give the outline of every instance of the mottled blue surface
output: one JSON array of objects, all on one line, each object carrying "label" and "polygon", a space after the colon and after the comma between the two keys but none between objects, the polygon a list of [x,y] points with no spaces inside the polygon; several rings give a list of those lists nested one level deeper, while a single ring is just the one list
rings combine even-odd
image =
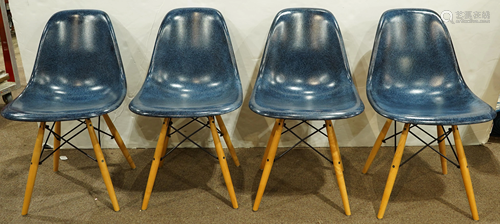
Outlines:
[{"label": "mottled blue surface", "polygon": [[80,119],[93,117],[108,113],[116,109],[124,99],[126,92],[126,82],[121,60],[113,29],[109,18],[106,13],[96,10],[71,10],[56,13],[48,21],[42,35],[31,78],[22,94],[11,103],[4,107],[1,113],[7,119],[23,121],[59,121]]},{"label": "mottled blue surface", "polygon": [[320,9],[296,8],[282,10],[276,16],[271,27],[263,55],[259,72],[249,105],[251,110],[260,115],[276,118],[310,120],[340,119],[356,116],[364,110],[364,106],[353,84],[341,34],[335,18],[329,11]]},{"label": "mottled blue surface", "polygon": [[387,11],[381,16],[376,36],[367,81],[367,96],[374,109],[383,116],[400,122],[416,124],[443,125],[455,125],[479,123],[492,120],[496,115],[495,111],[487,104],[471,92],[465,83],[460,71],[449,33],[439,15],[433,11],[424,9],[397,9]]},{"label": "mottled blue surface", "polygon": [[182,8],[170,11],[165,17],[160,27],[147,76],[142,88],[129,105],[130,110],[139,115],[159,117],[197,117],[218,115],[230,112],[241,106],[242,102],[242,90],[239,76],[230,39],[226,24],[220,12],[214,9],[206,8]]}]

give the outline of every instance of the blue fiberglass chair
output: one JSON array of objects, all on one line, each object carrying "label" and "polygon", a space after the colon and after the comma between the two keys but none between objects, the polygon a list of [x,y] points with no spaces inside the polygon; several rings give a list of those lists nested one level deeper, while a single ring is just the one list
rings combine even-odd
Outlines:
[{"label": "blue fiberglass chair", "polygon": [[[408,132],[414,135],[410,129],[419,125],[436,125],[438,137],[434,139],[431,143],[425,143],[426,147],[435,142],[439,142],[439,152],[441,159],[443,174],[447,173],[447,160],[459,167],[461,171],[471,210],[473,219],[478,221],[478,215],[469,172],[466,159],[457,126],[491,121],[496,115],[492,108],[472,93],[465,83],[459,68],[449,33],[439,15],[433,11],[424,9],[397,9],[386,11],[381,17],[376,35],[368,74],[367,87],[367,94],[369,101],[374,109],[387,120],[376,141],[363,170],[366,173],[381,145],[392,121],[396,121],[405,123],[394,157],[379,211],[378,216],[379,220],[383,217],[400,165],[402,156]],[[445,140],[451,132],[454,137],[459,165],[446,158],[445,147]],[[443,125],[452,125],[451,129],[445,131]]]},{"label": "blue fiberglass chair", "polygon": [[[301,120],[315,129],[315,133],[319,132],[328,137],[333,161],[329,160],[334,167],[346,215],[350,215],[350,211],[339,150],[331,120],[350,118],[362,113],[364,106],[358,95],[352,80],[341,34],[335,18],[328,10],[318,9],[296,8],[298,9],[286,9],[279,12],[272,23],[262,59],[259,72],[249,105],[251,110],[258,114],[276,119],[260,168],[264,169],[254,205],[252,210],[257,211],[263,195],[276,154],[276,152],[283,128],[295,135],[303,142],[316,151],[313,147],[304,141],[313,134],[302,139],[290,130],[297,126],[290,128],[286,127],[285,120]],[[306,120],[325,120],[325,125],[319,129],[309,124]],[[324,128],[327,130],[327,135],[320,131]]]},{"label": "blue fiberglass chair", "polygon": [[[204,148],[188,138],[205,127],[210,127],[217,154],[216,156],[205,150],[219,161],[233,207],[237,208],[238,206],[226,159],[218,134],[221,133],[237,167],[239,162],[225,126],[220,115],[236,110],[242,103],[242,89],[234,55],[227,27],[221,13],[215,9],[205,8],[183,8],[170,11],[164,18],[159,30],[148,73],[142,88],[131,102],[129,106],[130,110],[139,115],[164,118],[164,120],[154,156],[142,206],[143,210],[147,209],[148,204],[158,169],[164,158],[187,139],[199,147]],[[196,122],[203,125],[200,129],[187,136],[178,130],[186,126],[176,129],[172,124],[172,118],[192,118],[191,122]],[[169,138],[173,133],[177,133],[185,137],[182,141],[168,152],[166,151]],[[199,117],[207,117],[209,122],[205,124],[198,120]],[[214,115],[219,125],[220,132],[215,125]]]},{"label": "blue fiberglass chair", "polygon": [[[111,132],[131,167],[136,168],[119,134],[107,114],[119,107],[126,95],[126,82],[119,51],[110,19],[105,12],[94,10],[71,10],[56,13],[48,21],[42,35],[31,78],[23,92],[12,102],[2,109],[1,115],[8,119],[19,121],[40,122],[37,138],[31,163],[22,212],[23,216],[27,214],[38,167],[50,155],[54,154],[54,171],[58,171],[59,148],[68,142],[73,137],[67,138],[61,135],[61,121],[78,120],[81,125],[86,124],[101,172],[113,206],[114,210],[118,211],[119,207],[114,190],[102,151],[94,129],[99,130],[93,126],[90,118],[94,117],[103,116]],[[42,146],[45,127],[54,135],[54,151],[44,159],[40,160],[43,152]],[[46,122],[54,122],[51,129],[45,126]]]}]

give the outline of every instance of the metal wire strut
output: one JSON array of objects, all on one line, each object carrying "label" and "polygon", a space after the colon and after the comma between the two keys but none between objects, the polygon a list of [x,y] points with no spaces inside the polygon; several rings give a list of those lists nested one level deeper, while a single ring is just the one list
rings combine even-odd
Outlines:
[{"label": "metal wire strut", "polygon": [[[281,133],[283,134],[289,132],[291,133],[300,140],[300,141],[295,144],[274,159],[275,162],[289,152],[299,144],[302,142],[312,149],[322,157],[328,161],[333,165],[333,161],[321,153],[315,148],[305,141],[307,139],[315,134],[320,133],[324,135],[325,136],[329,136],[320,130],[322,130],[327,127],[324,125],[320,128],[319,129],[309,123],[305,120],[303,120],[299,123],[289,128],[286,126],[285,119],[284,121],[283,128],[287,129]],[[314,129],[315,131],[303,138],[299,136],[294,132],[291,130],[293,129],[304,123],[308,125]]]},{"label": "metal wire strut", "polygon": [[[184,137],[184,139],[166,153],[165,154],[160,160],[162,160],[176,149],[183,143],[187,140],[189,141],[205,152],[211,156],[216,159],[218,159],[218,157],[191,139],[189,138],[191,137],[200,131],[204,128],[210,128],[208,119],[206,123],[204,123],[201,121],[196,117],[194,118],[190,118],[193,119],[179,128],[176,128],[172,126],[173,122],[171,120],[168,125],[168,130],[173,129],[171,130],[175,130],[171,133],[167,134],[169,138],[173,135],[171,134],[177,133]],[[202,126],[189,135],[187,135],[183,134],[180,130],[184,128],[193,122],[197,122],[202,125]],[[220,136],[223,136],[222,132],[217,128],[216,129]]]},{"label": "metal wire strut", "polygon": [[[450,146],[455,157],[456,161],[458,161],[458,157],[454,148],[448,136],[452,133],[452,129],[450,128],[446,131],[443,125],[439,125],[442,129],[444,134],[436,138],[434,136],[415,124],[411,124],[409,128],[409,133],[413,135],[415,137],[420,141],[426,145],[420,149],[415,153],[399,165],[399,167],[403,166],[405,164],[414,157],[421,152],[426,148],[429,148],[454,165],[455,167],[460,168],[460,166],[458,163],[451,160],[449,158],[445,156],[437,150],[430,145],[436,142],[440,143],[441,142],[447,140]],[[411,131],[412,128],[416,128],[418,129],[433,139],[431,142],[426,142],[421,138]],[[398,132],[396,132],[396,125],[395,128],[395,134],[388,137],[381,141],[384,143],[388,140],[392,138],[394,138],[398,135],[402,133],[402,131]],[[396,148],[397,144],[395,141],[395,146]]]},{"label": "metal wire strut", "polygon": [[[49,131],[49,133],[45,141],[44,145],[47,145],[49,139],[51,135],[54,135],[54,139],[55,138],[62,141],[62,142],[59,147],[58,147],[54,149],[46,156],[42,159],[42,156],[44,152],[45,148],[46,147],[42,147],[42,150],[40,156],[40,160],[39,165],[40,165],[57,151],[61,149],[63,145],[68,144],[91,159],[97,162],[97,160],[93,157],[76,146],[70,142],[72,139],[87,129],[87,127],[85,126],[77,132],[70,137],[66,138],[69,134],[76,130],[81,126],[85,124],[85,121],[80,120],[76,120],[81,123],[77,125],[72,129],[65,134],[61,136],[53,131],[56,122],[53,122],[52,126],[49,129],[49,125],[45,125],[45,129]],[[94,129],[98,132],[99,140],[99,144],[101,144],[100,141],[100,134],[102,133],[108,136],[113,140],[114,136],[100,129],[100,115],[98,119],[98,123],[99,122],[97,129],[95,126]]]}]

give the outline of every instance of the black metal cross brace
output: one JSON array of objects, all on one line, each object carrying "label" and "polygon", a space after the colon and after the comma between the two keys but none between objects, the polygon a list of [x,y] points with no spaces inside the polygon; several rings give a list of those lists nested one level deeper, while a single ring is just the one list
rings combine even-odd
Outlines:
[{"label": "black metal cross brace", "polygon": [[[62,141],[62,142],[59,147],[58,147],[54,149],[46,156],[42,159],[42,156],[44,152],[45,148],[46,147],[42,147],[42,151],[40,155],[40,160],[39,165],[40,165],[57,151],[61,149],[63,145],[68,144],[91,159],[97,162],[97,160],[70,142],[72,139],[87,129],[87,127],[86,126],[79,130],[77,133],[66,139],[65,137],[83,125],[86,124],[85,121],[80,120],[76,120],[81,123],[77,125],[72,129],[65,134],[61,136],[53,131],[56,122],[53,122],[52,126],[49,129],[49,125],[45,125],[45,129],[49,131],[49,133],[45,141],[44,145],[47,145],[49,139],[51,135],[54,135],[54,138],[56,138]],[[103,133],[107,135],[112,138],[113,140],[114,136],[100,129],[100,116],[98,121],[99,123],[97,129],[95,126],[94,129],[98,132],[99,140],[99,144],[101,144],[100,139],[100,134]]]},{"label": "black metal cross brace", "polygon": [[[403,162],[400,165],[400,167],[407,163],[410,160],[426,148],[429,148],[454,165],[455,167],[460,168],[460,166],[458,163],[451,160],[447,157],[445,156],[437,150],[430,145],[437,141],[439,143],[443,141],[447,140],[451,148],[456,160],[458,161],[458,158],[455,150],[448,136],[452,133],[452,129],[450,128],[446,131],[443,125],[439,125],[443,130],[443,135],[437,137],[437,138],[432,135],[417,125],[415,124],[411,124],[409,128],[410,128],[409,133],[416,137],[418,140],[425,144],[425,146],[420,149],[415,153]],[[430,143],[426,142],[421,138],[411,131],[412,128],[417,128],[426,134],[433,139]],[[398,132],[397,133],[395,129],[395,134],[388,137],[383,140],[384,144],[388,139],[394,138],[398,135],[402,133],[402,131]],[[395,146],[396,148],[396,144],[395,142]]]},{"label": "black metal cross brace", "polygon": [[[300,141],[295,144],[274,159],[274,161],[276,161],[282,157],[302,142],[312,149],[322,157],[328,161],[333,165],[333,161],[328,158],[308,143],[305,140],[317,133],[320,133],[326,136],[328,135],[321,131],[323,129],[327,127],[324,125],[320,128],[319,129],[309,123],[305,120],[303,120],[299,123],[289,128],[286,125],[285,120],[282,122],[284,122],[283,126],[286,130],[281,133],[284,134],[289,131],[291,133],[300,140]],[[294,132],[291,130],[304,123],[315,129],[315,131],[303,138],[299,136]]]},{"label": "black metal cross brace", "polygon": [[[216,159],[218,159],[218,157],[210,152],[205,148],[200,145],[191,139],[189,138],[193,136],[193,135],[197,133],[204,128],[210,128],[209,125],[209,120],[205,123],[199,121],[197,117],[193,118],[190,119],[193,119],[179,128],[176,128],[172,126],[173,122],[169,121],[167,133],[169,138],[170,137],[172,136],[172,134],[177,133],[184,137],[184,139],[166,153],[161,159],[162,160],[176,149],[183,143],[187,140],[194,144],[205,152],[211,156]],[[189,135],[186,135],[179,131],[195,121],[201,124],[202,126]],[[216,127],[217,132],[222,136],[223,136],[222,132],[217,128]],[[169,129],[171,129],[175,130],[171,133],[169,133]]]}]

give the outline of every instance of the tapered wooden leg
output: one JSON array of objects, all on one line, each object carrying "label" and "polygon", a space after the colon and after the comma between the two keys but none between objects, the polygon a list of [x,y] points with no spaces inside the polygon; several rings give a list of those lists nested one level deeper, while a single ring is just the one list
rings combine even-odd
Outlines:
[{"label": "tapered wooden leg", "polygon": [[[58,147],[59,149],[60,143],[60,138],[55,135],[54,136],[54,142],[53,149],[56,150],[53,155],[53,171],[56,172],[58,171],[60,156],[60,149],[57,150]],[[54,131],[57,135],[61,136],[61,123],[62,122],[59,121],[55,122],[55,126]]]},{"label": "tapered wooden leg", "polygon": [[222,133],[224,141],[225,141],[229,151],[231,155],[236,166],[239,167],[240,165],[240,163],[235,152],[235,150],[231,141],[230,137],[223,121],[220,115],[216,115],[218,116],[215,116],[218,124]]},{"label": "tapered wooden leg", "polygon": [[410,124],[405,124],[395,153],[391,167],[391,168],[387,181],[382,200],[377,217],[377,218],[382,219],[384,215],[390,196],[392,191],[400,164],[403,153],[405,146],[406,140],[408,135],[409,129]]},{"label": "tapered wooden leg", "polygon": [[238,204],[236,198],[232,181],[229,171],[226,159],[220,140],[215,124],[214,118],[213,116],[209,116],[209,122],[212,135],[214,142],[215,147],[223,175],[226,185],[232,204],[234,209],[238,208]]},{"label": "tapered wooden leg", "polygon": [[272,134],[271,133],[272,141],[271,145],[269,148],[266,161],[259,186],[257,194],[255,200],[253,208],[253,211],[257,211],[259,207],[265,188],[267,184],[272,167],[276,153],[276,152],[281,135],[284,123],[284,119],[278,119],[275,121],[279,124],[278,125]]},{"label": "tapered wooden leg", "polygon": [[135,169],[136,167],[119,133],[115,127],[113,123],[109,117],[108,114],[104,114],[103,117],[104,118],[106,123],[116,142],[129,164],[132,169]]},{"label": "tapered wooden leg", "polygon": [[380,132],[378,137],[367,160],[363,169],[362,173],[365,174],[367,174],[366,173],[370,167],[375,157],[379,150],[382,143],[387,133],[392,122],[392,120],[388,119],[387,120],[384,126]]},{"label": "tapered wooden leg", "polygon": [[268,156],[269,150],[272,144],[274,137],[275,132],[278,127],[280,123],[280,120],[278,119],[276,119],[275,123],[271,132],[271,134],[268,141],[265,152],[263,158],[261,162],[260,169],[263,170],[266,163],[267,158]]},{"label": "tapered wooden leg", "polygon": [[471,180],[468,166],[466,158],[458,129],[456,125],[453,125],[452,127],[456,148],[457,154],[459,162],[461,172],[469,203],[472,215],[473,220],[479,220],[479,218],[476,203],[474,194]]},{"label": "tapered wooden leg", "polygon": [[345,182],[343,174],[343,167],[342,162],[340,158],[340,154],[338,145],[336,137],[331,120],[325,120],[327,132],[333,163],[338,185],[340,192],[346,215],[351,215],[347,192],[346,189]]},{"label": "tapered wooden leg", "polygon": [[100,146],[98,141],[92,124],[90,119],[86,119],[86,123],[87,127],[93,147],[98,164],[99,167],[106,187],[112,203],[113,207],[115,211],[119,211],[120,210],[114,189],[110,176],[104,157]]},{"label": "tapered wooden leg", "polygon": [[[439,150],[442,155],[446,156],[446,149],[444,133],[443,126],[439,125],[437,127],[437,132],[439,143]],[[447,173],[447,161],[444,157],[440,156],[441,163],[442,167],[442,172],[445,176]],[[443,137],[438,137],[441,136]]]},{"label": "tapered wooden leg", "polygon": [[160,161],[166,135],[167,135],[168,123],[170,119],[166,118],[165,118],[163,122],[162,128],[160,134],[157,144],[152,163],[148,180],[145,192],[142,206],[142,210],[146,210],[148,206],[148,204],[154,184],[156,177]]},{"label": "tapered wooden leg", "polygon": [[36,177],[41,153],[45,127],[45,122],[40,122],[40,126],[39,127],[34,149],[30,166],[27,184],[26,188],[25,193],[24,201],[22,211],[22,215],[26,215],[28,212],[29,207],[33,190],[34,184]]},{"label": "tapered wooden leg", "polygon": [[[167,124],[168,128],[167,129],[167,133],[165,137],[165,139],[162,150],[161,158],[163,158],[165,155],[167,151],[167,148],[170,136],[170,129],[171,131],[170,123],[172,122],[172,118],[167,118]],[[164,161],[165,160],[160,160],[160,162],[159,167],[163,167]]]}]

